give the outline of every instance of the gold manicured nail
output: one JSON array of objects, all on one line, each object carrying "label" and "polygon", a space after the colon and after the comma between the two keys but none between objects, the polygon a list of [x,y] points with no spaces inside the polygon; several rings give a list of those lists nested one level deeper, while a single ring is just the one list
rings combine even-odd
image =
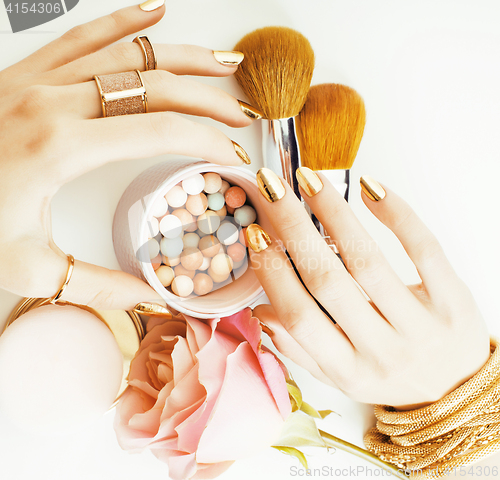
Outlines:
[{"label": "gold manicured nail", "polygon": [[218,62],[223,65],[234,66],[238,65],[242,62],[244,58],[244,54],[242,52],[234,51],[213,51],[213,55]]},{"label": "gold manicured nail", "polygon": [[165,317],[172,318],[172,314],[166,308],[159,304],[151,303],[141,302],[134,307],[134,312],[145,315],[150,316],[160,316]]},{"label": "gold manicured nail", "polygon": [[306,167],[301,167],[296,170],[296,177],[298,182],[300,186],[305,192],[310,198],[315,195],[321,191],[323,187],[323,184],[317,174],[312,170]]},{"label": "gold manicured nail", "polygon": [[267,233],[257,224],[251,224],[246,228],[246,233],[248,244],[252,250],[258,253],[263,251],[268,248],[272,244],[271,239]]},{"label": "gold manicured nail", "polygon": [[272,203],[277,201],[284,197],[286,191],[279,177],[271,170],[267,168],[262,168],[256,173],[257,181],[259,189],[262,194],[268,201]]},{"label": "gold manicured nail", "polygon": [[259,320],[260,325],[263,332],[267,334],[268,336],[272,336],[274,335],[274,331],[266,324],[263,322]]},{"label": "gold manicured nail", "polygon": [[250,165],[251,161],[246,151],[237,143],[233,141],[232,141],[235,151],[238,156],[245,164]]},{"label": "gold manicured nail", "polygon": [[257,120],[263,118],[263,114],[258,109],[243,101],[239,100],[238,101],[238,102],[243,113],[253,120]]},{"label": "gold manicured nail", "polygon": [[155,10],[159,8],[164,5],[165,1],[166,0],[146,0],[146,1],[140,4],[139,6],[142,10],[147,12]]},{"label": "gold manicured nail", "polygon": [[382,186],[378,182],[368,175],[365,175],[360,178],[360,184],[363,191],[368,197],[371,201],[379,201],[385,198],[386,193]]}]

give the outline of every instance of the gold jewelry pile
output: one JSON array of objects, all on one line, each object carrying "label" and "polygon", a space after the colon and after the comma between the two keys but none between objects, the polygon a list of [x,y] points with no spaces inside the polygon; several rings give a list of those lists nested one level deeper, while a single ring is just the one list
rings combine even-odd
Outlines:
[{"label": "gold jewelry pile", "polygon": [[375,406],[377,425],[366,434],[364,440],[367,449],[382,459],[408,471],[419,472],[420,478],[440,478],[459,468],[472,464],[500,450],[500,352],[498,340],[491,338],[491,357],[481,370],[473,377],[454,391],[437,402],[421,409],[400,412],[389,406]]}]

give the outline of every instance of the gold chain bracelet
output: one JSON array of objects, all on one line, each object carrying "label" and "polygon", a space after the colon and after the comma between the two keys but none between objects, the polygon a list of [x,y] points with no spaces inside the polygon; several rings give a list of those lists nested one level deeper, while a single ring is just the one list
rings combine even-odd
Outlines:
[{"label": "gold chain bracelet", "polygon": [[472,464],[492,454],[500,451],[500,351],[498,339],[490,338],[491,357],[479,372],[457,389],[437,402],[426,407],[410,411],[398,412],[394,407],[378,405],[374,407],[378,425],[366,433],[364,440],[367,449],[384,460],[408,471],[417,472],[424,478],[438,478],[444,476],[455,468]]}]

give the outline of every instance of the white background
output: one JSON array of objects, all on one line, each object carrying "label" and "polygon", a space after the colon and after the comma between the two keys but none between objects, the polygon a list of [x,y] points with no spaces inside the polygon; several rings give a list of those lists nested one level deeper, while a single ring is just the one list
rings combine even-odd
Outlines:
[{"label": "white background", "polygon": [[[353,171],[352,206],[404,280],[409,283],[416,281],[416,274],[397,242],[369,213],[359,199],[358,176],[368,173],[400,193],[408,200],[437,235],[458,272],[472,290],[493,333],[500,334],[498,297],[500,293],[498,240],[500,236],[498,207],[500,168],[500,5],[497,0],[330,0],[326,1],[272,0],[234,1],[226,0],[167,0],[166,18],[147,32],[153,42],[199,44],[213,49],[230,50],[244,34],[264,25],[284,25],[297,29],[308,37],[318,58],[313,83],[333,82],[346,84],[358,90],[365,100],[367,111],[366,130]],[[87,430],[70,437],[49,440],[25,436],[0,416],[0,478],[12,480],[41,479],[106,480],[167,479],[167,467],[148,454],[131,456],[120,450],[113,436],[112,413]],[[60,247],[82,260],[118,269],[111,239],[111,224],[116,205],[125,188],[140,172],[166,157],[111,164],[80,178],[60,190],[53,203],[54,236]],[[117,0],[80,0],[80,4],[63,17],[24,33],[11,34],[6,12],[0,5],[0,69],[24,57],[72,27],[127,5]],[[361,445],[363,432],[372,424],[371,408],[352,402],[339,393],[318,383],[310,375],[288,362],[308,402],[320,409],[333,409],[341,415],[324,422],[323,429]],[[290,468],[298,463],[269,448],[259,456],[237,463],[220,479],[293,479]],[[219,127],[245,148],[253,160],[252,171],[262,166],[259,124],[243,130]],[[363,464],[341,452],[331,455],[319,452],[309,459],[312,467],[329,465],[339,469]],[[10,293],[0,291],[0,326],[19,299]],[[201,79],[241,97],[237,83],[232,79]],[[357,478],[372,478],[371,474],[360,474]]]}]

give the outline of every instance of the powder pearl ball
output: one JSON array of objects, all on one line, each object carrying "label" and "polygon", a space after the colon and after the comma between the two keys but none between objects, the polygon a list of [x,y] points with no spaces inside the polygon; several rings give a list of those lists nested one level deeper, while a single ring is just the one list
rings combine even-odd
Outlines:
[{"label": "powder pearl ball", "polygon": [[223,196],[230,187],[230,184],[226,180],[222,180],[222,183],[220,188],[219,191]]},{"label": "powder pearl ball", "polygon": [[182,224],[183,230],[187,232],[192,232],[196,230],[197,224],[192,214],[185,209],[177,209],[172,211],[172,215],[178,217]]},{"label": "powder pearl ball", "polygon": [[208,194],[212,194],[218,192],[222,185],[222,179],[219,174],[218,174],[214,172],[204,173],[205,186],[204,191]]},{"label": "powder pearl ball", "polygon": [[198,216],[203,214],[206,210],[208,206],[208,201],[206,195],[203,193],[196,195],[190,195],[187,200],[186,205],[186,210],[193,215]]},{"label": "powder pearl ball", "polygon": [[183,251],[184,245],[181,237],[171,239],[167,238],[163,238],[161,241],[161,251],[163,255],[169,258],[174,257],[179,257]]},{"label": "powder pearl ball", "polygon": [[179,186],[177,185],[173,187],[166,193],[165,198],[167,201],[169,206],[176,208],[182,207],[186,203],[187,197],[187,193]]},{"label": "powder pearl ball", "polygon": [[198,217],[198,229],[202,232],[206,234],[211,234],[217,231],[218,227],[219,229],[221,219],[215,212],[211,211],[207,211]]},{"label": "powder pearl ball", "polygon": [[154,238],[159,232],[159,222],[157,218],[156,217],[152,217],[146,222],[146,226],[148,237],[149,238]]},{"label": "powder pearl ball", "polygon": [[221,283],[225,281],[229,278],[230,274],[229,273],[222,275],[217,274],[212,268],[213,267],[209,267],[207,271],[208,275],[212,278],[213,282],[217,283]]},{"label": "powder pearl ball", "polygon": [[242,261],[246,257],[247,251],[246,252],[246,247],[241,244],[242,243],[237,242],[229,246],[227,250],[227,253],[231,258],[235,264]]},{"label": "powder pearl ball", "polygon": [[147,249],[149,256],[150,259],[153,259],[158,256],[158,255],[160,251],[160,245],[156,239],[149,239],[147,243]]},{"label": "powder pearl ball", "polygon": [[234,214],[235,208],[231,207],[226,204],[227,214],[232,215]]},{"label": "powder pearl ball", "polygon": [[151,207],[151,215],[155,217],[161,217],[165,215],[168,211],[168,205],[166,199],[162,196],[158,197],[153,203]]},{"label": "powder pearl ball", "polygon": [[204,256],[211,258],[218,254],[221,246],[219,241],[214,235],[209,235],[202,238],[201,239],[198,247]]},{"label": "powder pearl ball", "polygon": [[195,174],[190,177],[182,181],[182,189],[189,195],[196,195],[200,193],[204,190],[205,186],[205,180],[202,174]]},{"label": "powder pearl ball", "polygon": [[180,264],[180,255],[178,256],[166,257],[168,256],[162,255],[162,263],[168,266],[174,267]]},{"label": "powder pearl ball", "polygon": [[166,287],[170,286],[175,276],[174,271],[170,266],[161,265],[163,266],[159,267],[156,271],[156,274],[161,284],[165,287]]},{"label": "powder pearl ball", "polygon": [[[52,434],[72,434],[102,418],[114,402],[121,384],[123,368],[123,358],[114,336],[104,323],[88,311],[73,306],[47,305],[32,310],[21,316],[8,327],[0,338],[0,408],[3,417],[24,430],[46,436]],[[4,431],[5,441],[9,437]],[[1,477],[8,478],[9,474]]]},{"label": "powder pearl ball", "polygon": [[246,234],[246,227],[244,228],[242,228],[239,233],[239,242],[247,247],[248,247],[247,239]]},{"label": "powder pearl ball", "polygon": [[163,236],[167,238],[172,239],[181,236],[183,232],[182,222],[177,216],[173,215],[166,215],[161,219],[160,224],[160,230]]},{"label": "powder pearl ball", "polygon": [[196,273],[196,271],[194,270],[189,270],[185,269],[182,265],[178,265],[174,268],[174,272],[176,277],[181,276],[187,276],[192,279],[193,279]]},{"label": "powder pearl ball", "polygon": [[239,234],[239,230],[237,226],[232,223],[228,222],[223,222],[217,231],[217,237],[221,243],[225,245],[229,245],[233,244],[238,241]]},{"label": "powder pearl ball", "polygon": [[208,274],[199,273],[193,278],[194,289],[194,293],[200,296],[208,294],[212,290],[213,286],[213,280]]},{"label": "powder pearl ball", "polygon": [[226,217],[227,213],[227,209],[225,205],[219,210],[215,211],[215,212],[221,219],[222,220]]},{"label": "powder pearl ball", "polygon": [[211,259],[212,258],[206,257],[204,255],[202,264],[199,268],[198,266],[198,270],[205,271],[210,267]]},{"label": "powder pearl ball", "polygon": [[234,215],[234,219],[240,226],[246,227],[251,224],[255,222],[257,216],[256,212],[254,208],[248,205],[245,205],[235,210]]},{"label": "powder pearl ball", "polygon": [[188,270],[196,270],[202,265],[203,261],[203,255],[199,249],[191,247],[184,249],[181,255],[181,262],[182,266]]},{"label": "powder pearl ball", "polygon": [[194,288],[193,280],[187,276],[179,276],[175,277],[171,285],[173,293],[181,297],[187,297],[193,292]]},{"label": "powder pearl ball", "polygon": [[228,275],[232,271],[233,267],[233,261],[229,255],[222,253],[220,253],[213,257],[210,267],[216,275]]},{"label": "powder pearl ball", "polygon": [[233,186],[226,191],[225,196],[225,201],[228,207],[234,208],[238,208],[244,205],[246,200],[246,193],[242,188],[237,186]]},{"label": "powder pearl ball", "polygon": [[161,254],[158,254],[155,258],[151,259],[151,264],[154,270],[156,271],[162,264],[162,258]]},{"label": "powder pearl ball", "polygon": [[222,209],[225,204],[225,200],[224,197],[225,196],[218,192],[213,194],[208,195],[208,208],[214,211],[218,211],[218,210]]},{"label": "powder pearl ball", "polygon": [[197,248],[199,244],[200,240],[200,237],[195,233],[188,233],[183,236],[183,240],[184,248],[187,248],[192,247]]}]

